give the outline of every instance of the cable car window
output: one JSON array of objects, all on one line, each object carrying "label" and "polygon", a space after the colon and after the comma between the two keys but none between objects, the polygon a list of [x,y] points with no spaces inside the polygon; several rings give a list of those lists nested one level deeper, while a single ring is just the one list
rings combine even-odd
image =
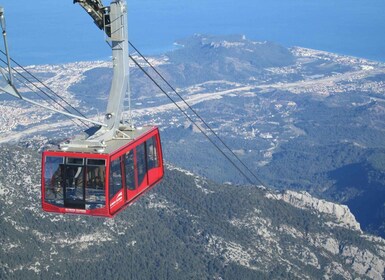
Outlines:
[{"label": "cable car window", "polygon": [[125,179],[126,187],[130,190],[135,190],[136,187],[135,184],[134,157],[134,155],[133,150],[130,150],[125,156]]},{"label": "cable car window", "polygon": [[87,164],[88,166],[93,165],[100,166],[105,165],[105,160],[103,159],[87,159]]},{"label": "cable car window", "polygon": [[64,191],[64,196],[65,204],[70,207],[75,207],[74,204],[83,205],[84,208],[84,181],[83,174],[84,166],[78,165],[66,165],[65,167],[64,186],[65,190]]},{"label": "cable car window", "polygon": [[145,177],[147,171],[146,162],[146,155],[145,142],[136,147],[136,157],[137,161],[138,179],[138,185],[139,187],[142,183]]},{"label": "cable car window", "polygon": [[156,145],[156,140],[155,136],[146,141],[147,151],[147,164],[148,170],[152,169],[153,168],[159,167],[158,160]]},{"label": "cable car window", "polygon": [[117,159],[111,162],[110,170],[110,174],[109,191],[109,197],[110,199],[114,197],[114,195],[118,193],[121,190],[122,186],[122,179],[120,162],[120,158]]},{"label": "cable car window", "polygon": [[105,206],[105,160],[92,159],[88,159],[87,162],[86,185],[85,196],[86,194],[86,209],[92,209],[101,208]]},{"label": "cable car window", "polygon": [[84,159],[82,158],[67,158],[67,164],[70,165],[83,165],[84,163]]},{"label": "cable car window", "polygon": [[62,206],[64,202],[63,199],[63,194],[62,181],[63,183],[62,173],[64,158],[62,157],[46,157],[45,162],[44,184],[45,188],[45,201],[49,203],[57,205]]}]

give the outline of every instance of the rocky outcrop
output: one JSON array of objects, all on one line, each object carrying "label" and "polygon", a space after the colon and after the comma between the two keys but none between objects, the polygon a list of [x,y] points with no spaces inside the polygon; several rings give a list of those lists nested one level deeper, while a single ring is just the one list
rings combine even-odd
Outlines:
[{"label": "rocky outcrop", "polygon": [[296,192],[288,190],[280,194],[274,195],[275,198],[282,200],[296,207],[303,209],[309,209],[317,211],[326,214],[334,216],[336,221],[336,225],[337,225],[351,229],[361,232],[360,224],[357,222],[354,216],[346,205],[342,205],[330,202],[322,199],[318,199],[312,196],[308,193],[304,191],[300,192]]},{"label": "rocky outcrop", "polygon": [[267,192],[266,197],[271,199],[284,201],[297,208],[308,210],[317,215],[321,220],[324,216],[328,217],[328,222],[324,226],[335,227],[341,227],[357,233],[363,239],[377,245],[370,250],[365,245],[357,246],[342,239],[337,239],[326,232],[316,234],[312,233],[307,234],[306,238],[308,242],[317,248],[324,250],[326,254],[336,257],[343,260],[344,265],[333,262],[324,268],[324,279],[333,279],[332,275],[339,275],[346,279],[354,279],[352,271],[357,274],[372,279],[383,279],[385,267],[385,241],[381,238],[363,234],[359,224],[347,206],[334,203],[321,199],[316,198],[305,192],[285,191],[279,194]]}]

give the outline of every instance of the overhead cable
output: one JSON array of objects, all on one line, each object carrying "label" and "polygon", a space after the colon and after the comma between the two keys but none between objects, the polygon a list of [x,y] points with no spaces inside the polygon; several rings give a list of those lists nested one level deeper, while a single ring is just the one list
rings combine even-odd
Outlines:
[{"label": "overhead cable", "polygon": [[148,78],[161,90],[188,119],[189,120],[193,123],[195,127],[199,129],[202,134],[209,140],[226,159],[244,176],[250,184],[253,184],[253,182],[250,178],[250,177],[245,174],[233,161],[208,135],[187,113],[184,109],[180,107],[176,101],[159,85],[143,67],[139,64],[135,58],[130,55],[129,56],[131,59]]},{"label": "overhead cable", "polygon": [[[55,92],[50,88],[43,82],[29,71],[24,67],[18,63],[18,62],[11,58],[12,63],[13,62],[24,71],[27,73],[43,86],[45,88],[50,92],[61,100],[72,109],[80,115],[85,118],[87,117],[79,111],[79,110],[74,107],[68,102]],[[2,53],[5,55],[5,54],[1,49],[0,51]],[[13,68],[14,70],[16,69],[14,68]]]},{"label": "overhead cable", "polygon": [[[28,74],[45,88],[55,96],[65,103],[67,105],[73,110],[80,115],[85,118],[88,118],[68,102],[55,92],[39,79],[29,71],[14,60],[11,57],[11,61],[13,62],[24,71]],[[54,99],[53,97],[44,91],[32,81],[15,68],[11,67],[13,71],[24,79],[47,97],[64,110],[69,113],[71,113],[71,111],[67,108]],[[28,88],[33,92],[38,93],[30,87],[26,85],[26,83],[21,81],[19,78],[18,81]],[[89,127],[84,121],[80,120],[79,120],[84,126]],[[0,59],[3,63],[7,64],[4,60],[0,58]],[[5,54],[1,49],[0,51],[1,53]],[[70,120],[71,118],[67,116]],[[76,125],[77,123],[73,121]]]},{"label": "overhead cable", "polygon": [[[260,185],[266,186],[266,185],[262,180],[258,178],[252,170],[235,154],[232,150],[222,139],[211,127],[198,113],[195,109],[192,108],[178,92],[164,77],[148,60],[130,41],[129,43],[134,50],[138,53],[140,57],[144,59],[145,61],[156,74],[167,84],[170,88],[183,102],[197,117],[208,129],[223,145],[237,160],[254,178]],[[171,100],[175,103],[170,97],[166,94],[169,98]],[[193,124],[199,128],[201,127],[197,126],[195,123]],[[177,105],[180,110],[182,109]],[[250,182],[249,178],[248,181]]]}]

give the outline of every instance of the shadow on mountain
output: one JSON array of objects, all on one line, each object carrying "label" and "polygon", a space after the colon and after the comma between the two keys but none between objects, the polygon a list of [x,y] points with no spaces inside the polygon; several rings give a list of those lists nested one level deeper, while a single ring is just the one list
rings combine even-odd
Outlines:
[{"label": "shadow on mountain", "polygon": [[330,179],[335,182],[333,187],[327,192],[333,193],[333,197],[347,204],[350,209],[360,223],[363,230],[385,237],[385,230],[384,226],[385,216],[385,184],[384,186],[385,178],[383,172],[376,170],[370,165],[366,163],[357,163],[353,164],[350,164],[329,172]]}]

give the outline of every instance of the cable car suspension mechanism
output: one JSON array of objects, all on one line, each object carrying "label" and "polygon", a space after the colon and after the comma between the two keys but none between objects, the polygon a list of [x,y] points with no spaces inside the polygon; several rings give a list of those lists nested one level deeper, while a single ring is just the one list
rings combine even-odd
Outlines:
[{"label": "cable car suspension mechanism", "polygon": [[92,123],[96,125],[90,129],[86,130],[85,133],[76,137],[72,140],[62,144],[63,149],[67,149],[70,147],[98,147],[102,148],[105,147],[105,142],[115,139],[130,137],[123,130],[133,130],[133,123],[122,123],[122,118],[123,104],[127,93],[129,96],[129,70],[127,14],[127,10],[125,1],[117,0],[111,2],[110,6],[105,7],[100,0],[74,0],[74,3],[78,3],[93,18],[94,22],[100,29],[104,30],[112,50],[113,74],[113,78],[108,101],[106,114],[102,123],[91,119],[60,110],[25,97],[19,93],[14,83],[10,57],[6,35],[6,27],[5,22],[4,9],[0,6],[0,19],[8,67],[8,73],[1,67],[0,71],[6,83],[5,85],[0,85],[0,90],[15,97],[30,103],[67,116]]}]

